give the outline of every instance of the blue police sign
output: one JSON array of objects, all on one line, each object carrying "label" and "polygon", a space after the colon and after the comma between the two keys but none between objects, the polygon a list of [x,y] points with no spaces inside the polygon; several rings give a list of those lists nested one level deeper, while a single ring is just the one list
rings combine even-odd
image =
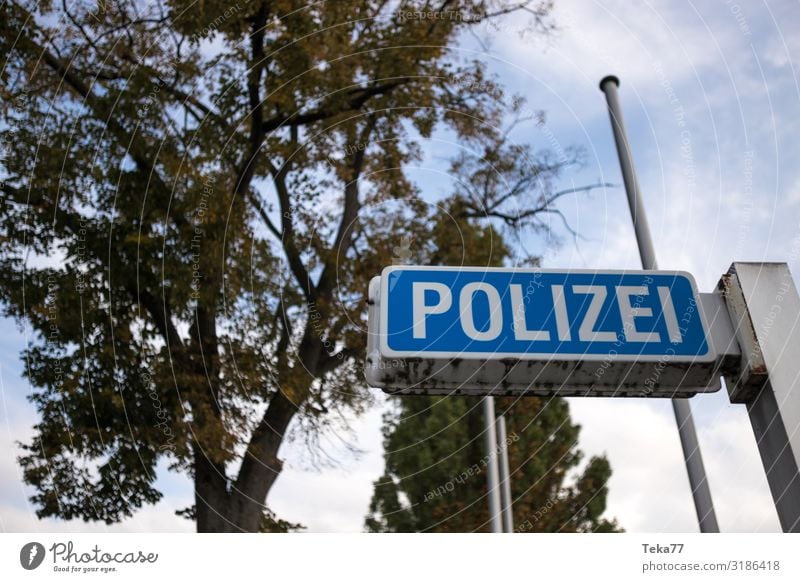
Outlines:
[{"label": "blue police sign", "polygon": [[383,272],[381,310],[385,332],[380,351],[389,357],[429,355],[472,357],[505,357],[532,358],[558,356],[564,358],[604,356],[613,348],[616,353],[638,357],[683,356],[706,356],[709,350],[703,323],[697,311],[697,295],[692,277],[688,273],[640,272],[563,272],[532,270],[392,267]]},{"label": "blue police sign", "polygon": [[[521,381],[530,384],[519,371],[537,372],[540,383],[569,382],[597,386],[639,381],[640,372],[631,364],[662,363],[662,368],[652,386],[661,386],[665,368],[680,369],[690,382],[695,381],[689,365],[704,368],[706,377],[717,359],[709,339],[693,277],[687,273],[659,271],[563,271],[532,269],[422,267],[387,267],[370,291],[376,300],[370,313],[371,343],[368,366],[378,363],[393,372],[366,374],[373,385],[390,388],[390,383],[425,386],[436,385],[509,383],[518,386]],[[515,361],[526,364],[509,375]],[[458,366],[470,373],[460,379]],[[491,366],[492,362],[503,362],[503,367]],[[570,372],[552,374],[556,368]]]}]

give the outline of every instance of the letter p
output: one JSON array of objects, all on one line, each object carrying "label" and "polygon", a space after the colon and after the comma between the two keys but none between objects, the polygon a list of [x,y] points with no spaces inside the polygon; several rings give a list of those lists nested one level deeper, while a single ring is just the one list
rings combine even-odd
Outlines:
[{"label": "letter p", "polygon": [[[441,314],[447,311],[452,305],[452,294],[449,288],[445,285],[441,283],[429,282],[415,282],[412,284],[413,318],[413,337],[416,339],[426,339],[426,317],[429,315]],[[435,303],[428,305],[425,300],[426,291],[432,291],[436,293],[438,297]]]}]

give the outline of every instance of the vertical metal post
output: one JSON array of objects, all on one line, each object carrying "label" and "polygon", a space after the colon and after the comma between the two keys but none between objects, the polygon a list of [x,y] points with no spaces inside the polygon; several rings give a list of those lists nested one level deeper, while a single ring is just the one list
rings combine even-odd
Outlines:
[{"label": "vertical metal post", "polygon": [[[617,92],[620,80],[614,76],[607,76],[600,81],[600,88],[606,97],[615,141],[643,268],[647,270],[657,270],[657,262],[638,182],[632,160],[632,155],[625,128]],[[701,533],[719,532],[718,526],[689,403],[684,399],[672,399],[672,405],[679,432],[680,439]]]},{"label": "vertical metal post", "polygon": [[787,265],[782,263],[735,263],[720,284],[742,352],[743,363],[739,377],[727,382],[731,402],[745,403],[747,409],[780,523],[784,532],[800,533],[800,376],[797,371],[800,358],[800,297]]},{"label": "vertical metal post", "polygon": [[513,519],[508,452],[508,445],[506,424],[504,415],[500,415],[497,420],[498,444],[500,455],[500,460],[499,465],[502,508],[502,519],[505,533],[513,533]]},{"label": "vertical metal post", "polygon": [[491,529],[492,533],[502,533],[503,529],[502,525],[499,480],[497,438],[494,400],[492,396],[484,396],[483,401],[483,407],[485,426],[485,441],[488,465],[487,479],[489,514]]},{"label": "vertical metal post", "polygon": [[657,270],[657,263],[648,221],[645,212],[640,189],[633,164],[632,157],[617,92],[619,81],[616,76],[607,76],[600,81],[600,88],[605,94],[607,101],[611,123],[632,219],[643,269],[650,270]]}]

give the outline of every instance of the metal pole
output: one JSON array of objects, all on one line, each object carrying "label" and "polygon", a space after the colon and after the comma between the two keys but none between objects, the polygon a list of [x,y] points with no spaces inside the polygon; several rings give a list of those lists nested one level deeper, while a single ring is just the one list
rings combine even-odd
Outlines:
[{"label": "metal pole", "polygon": [[500,415],[497,420],[498,443],[500,455],[500,460],[499,464],[502,508],[502,519],[505,533],[513,533],[513,519],[509,464],[508,455],[508,445],[506,424],[504,415]]},{"label": "metal pole", "polygon": [[720,283],[742,353],[743,366],[738,378],[726,379],[731,402],[746,404],[747,409],[780,523],[784,532],[800,533],[800,404],[800,377],[797,372],[800,358],[800,297],[788,267],[785,263],[734,263]]},{"label": "metal pole", "polygon": [[485,441],[488,463],[487,480],[489,512],[492,533],[502,533],[501,507],[498,468],[498,456],[495,413],[494,400],[492,396],[484,396],[483,401],[483,406],[485,426]]},{"label": "metal pole", "polygon": [[642,200],[641,193],[633,164],[632,157],[617,92],[619,81],[616,76],[607,76],[600,81],[600,88],[606,96],[616,146],[639,250],[642,265],[645,270],[657,270],[657,263],[648,222]]},{"label": "metal pole", "polygon": [[[657,270],[657,262],[638,182],[633,164],[631,151],[626,132],[617,92],[620,80],[614,76],[607,76],[600,81],[600,89],[606,97],[618,155],[643,268],[647,270]],[[719,529],[704,467],[689,402],[685,399],[672,399],[673,408],[700,528],[702,533],[717,533]]]}]

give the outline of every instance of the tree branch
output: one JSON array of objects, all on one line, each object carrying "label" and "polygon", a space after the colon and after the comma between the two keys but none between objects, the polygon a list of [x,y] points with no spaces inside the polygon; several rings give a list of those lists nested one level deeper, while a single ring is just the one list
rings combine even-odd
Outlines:
[{"label": "tree branch", "polygon": [[92,91],[90,87],[71,70],[69,66],[51,52],[29,37],[25,40],[39,52],[41,60],[54,72],[75,92],[82,98],[84,103],[91,109],[97,119],[103,121],[109,131],[135,162],[138,168],[154,181],[163,192],[167,194],[170,190],[157,170],[154,163],[148,158],[149,148],[140,148],[133,135],[121,125],[112,112],[107,112]]},{"label": "tree branch", "polygon": [[126,289],[134,301],[142,305],[151,317],[154,324],[165,341],[168,347],[175,346],[183,348],[184,344],[171,318],[170,310],[166,302],[159,302],[149,291],[141,289],[134,283],[127,283]]},{"label": "tree branch", "polygon": [[316,301],[317,295],[317,290],[313,283],[296,245],[295,236],[293,214],[290,197],[286,183],[286,166],[278,168],[268,159],[267,164],[275,185],[278,197],[281,215],[281,225],[280,238],[289,266],[303,293],[307,300],[311,302]]},{"label": "tree branch", "polygon": [[260,154],[262,144],[266,133],[263,127],[263,105],[260,94],[260,87],[262,78],[266,65],[266,57],[264,51],[265,30],[267,18],[267,10],[266,3],[262,1],[251,21],[251,33],[250,37],[251,57],[251,66],[248,73],[247,88],[250,112],[249,150],[239,169],[235,185],[234,194],[242,194],[248,190],[256,169],[256,163]]},{"label": "tree branch", "polygon": [[295,112],[291,114],[274,116],[263,123],[263,129],[265,133],[287,126],[301,126],[349,112],[360,110],[372,97],[385,94],[400,86],[409,82],[411,78],[401,77],[396,80],[367,88],[361,88],[348,91],[351,97],[342,104],[338,105],[334,103],[307,113]]},{"label": "tree branch", "polygon": [[339,257],[344,258],[352,243],[354,226],[360,210],[359,191],[359,181],[363,168],[366,150],[366,145],[377,122],[376,114],[370,114],[367,119],[366,124],[359,136],[357,146],[351,157],[352,161],[349,168],[352,172],[350,179],[345,185],[344,192],[344,206],[331,253],[325,260],[323,270],[319,281],[318,288],[320,295],[327,296],[333,286],[335,272]]},{"label": "tree branch", "polygon": [[499,204],[492,204],[491,206],[480,209],[469,203],[468,206],[472,212],[461,212],[462,216],[466,218],[482,218],[491,217],[500,219],[510,226],[513,226],[518,223],[537,214],[545,212],[556,212],[550,207],[554,202],[565,195],[573,193],[589,191],[598,188],[607,188],[616,187],[616,185],[609,183],[598,183],[596,184],[563,190],[555,193],[546,199],[539,205],[534,208],[529,209],[513,214],[500,211],[496,209]]}]

